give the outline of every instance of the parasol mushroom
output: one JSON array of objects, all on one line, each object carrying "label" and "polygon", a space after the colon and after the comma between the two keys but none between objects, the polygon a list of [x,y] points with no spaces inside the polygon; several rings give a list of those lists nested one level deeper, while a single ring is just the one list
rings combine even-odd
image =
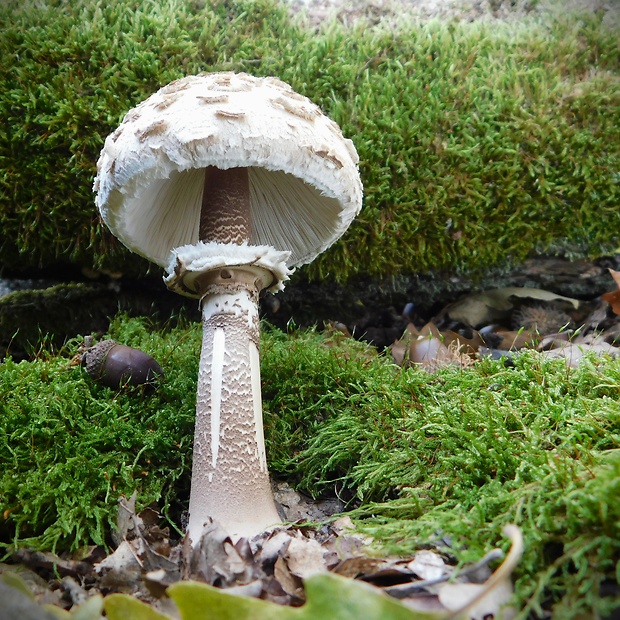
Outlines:
[{"label": "parasol mushroom", "polygon": [[273,499],[265,455],[260,384],[258,296],[261,290],[281,291],[293,268],[309,262],[341,236],[361,208],[362,188],[357,168],[358,158],[352,142],[309,100],[279,80],[229,72],[189,76],[165,86],[129,112],[117,130],[107,138],[98,162],[94,190],[100,215],[115,236],[132,251],[167,269],[165,281],[170,290],[201,300],[203,339],[199,370],[188,535],[196,546],[208,517],[219,522],[233,538],[254,535],[281,521]]}]

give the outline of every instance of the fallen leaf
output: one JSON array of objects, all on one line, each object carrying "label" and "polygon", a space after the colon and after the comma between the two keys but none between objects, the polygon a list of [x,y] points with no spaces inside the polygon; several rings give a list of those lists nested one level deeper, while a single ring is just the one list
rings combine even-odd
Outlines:
[{"label": "fallen leaf", "polygon": [[277,558],[283,555],[288,547],[292,539],[290,533],[285,530],[275,530],[269,534],[268,538],[264,541],[260,550],[260,558],[263,563],[271,564],[277,560]]},{"label": "fallen leaf", "polygon": [[357,556],[344,559],[332,571],[345,577],[355,578],[360,576],[364,576],[375,573],[386,564],[384,559],[363,556]]},{"label": "fallen leaf", "polygon": [[303,579],[307,578],[320,573],[327,572],[327,569],[324,556],[325,552],[324,547],[315,540],[304,538],[292,538],[284,556],[286,560],[288,567],[292,574]]},{"label": "fallen leaf", "polygon": [[578,309],[580,305],[580,300],[562,296],[546,290],[526,287],[505,287],[482,292],[469,295],[447,306],[443,312],[452,320],[476,328],[492,323],[503,321],[509,317],[515,305],[515,300],[522,299],[529,299],[548,302],[560,300],[565,302],[574,309]]},{"label": "fallen leaf", "polygon": [[301,579],[292,573],[286,561],[283,557],[278,557],[274,565],[274,577],[280,585],[285,593],[302,601],[303,601],[305,597]]},{"label": "fallen leaf", "polygon": [[142,602],[135,598],[122,594],[113,594],[106,597],[104,601],[104,606],[107,618],[111,620],[173,620],[170,616],[164,614],[157,611],[152,607],[147,604]]},{"label": "fallen leaf", "polygon": [[496,345],[497,349],[510,351],[511,350],[519,350],[525,348],[529,348],[536,347],[540,339],[539,335],[535,332],[523,329],[525,330],[511,331],[498,330],[494,332],[499,339]]},{"label": "fallen leaf", "polygon": [[612,270],[614,269],[609,268],[609,272],[614,280],[619,289],[620,287],[620,271]]},{"label": "fallen leaf", "polygon": [[15,588],[0,580],[0,599],[2,602],[2,613],[4,618],[18,618],[21,620],[56,620],[57,617],[51,613],[42,609],[33,599],[31,594],[27,594],[20,588]]},{"label": "fallen leaf", "polygon": [[[507,581],[501,581],[492,591],[487,594],[468,610],[467,615],[462,616],[471,620],[510,620],[516,616],[516,611],[506,606],[511,599],[513,592],[512,585]],[[461,583],[448,583],[441,588],[438,594],[439,601],[445,608],[451,611],[457,611],[467,606],[471,601],[484,592],[485,584]]]},{"label": "fallen leaf", "polygon": [[441,578],[452,572],[452,567],[447,566],[442,558],[435,552],[428,550],[421,550],[415,554],[413,559],[407,565],[408,569],[418,576],[421,580],[433,580]]},{"label": "fallen leaf", "polygon": [[103,606],[103,597],[100,593],[92,596],[85,602],[71,611],[71,620],[103,620],[102,616]]},{"label": "fallen leaf", "polygon": [[[297,608],[280,606],[258,599],[249,599],[232,596],[226,592],[203,584],[184,582],[180,582],[170,587],[168,593],[179,609],[181,620],[322,620],[326,619],[343,620],[437,620],[437,614],[427,614],[413,611],[370,585],[331,574],[327,573],[315,575],[304,582],[306,593],[306,604]],[[125,620],[128,616],[113,615],[108,612],[109,620]]]},{"label": "fallen leaf", "polygon": [[[610,304],[612,310],[616,315],[620,315],[620,290],[617,290],[602,294],[601,298],[605,301]],[[616,284],[616,286],[620,289],[620,272],[614,270],[610,268],[609,271]]]},{"label": "fallen leaf", "polygon": [[105,588],[113,589],[115,591],[127,593],[133,593],[137,591],[142,573],[142,565],[138,557],[139,551],[134,548],[128,541],[123,541],[114,552],[98,563],[94,565],[95,572],[101,576],[101,585]]},{"label": "fallen leaf", "polygon": [[129,499],[124,496],[120,496],[118,500],[117,519],[116,521],[117,529],[111,532],[113,540],[117,546],[128,537],[130,530],[134,530],[139,523],[135,510],[135,504],[137,496],[137,491],[135,491]]},{"label": "fallen leaf", "polygon": [[405,361],[408,347],[403,340],[397,340],[389,347],[393,362],[399,366],[404,366]]},{"label": "fallen leaf", "polygon": [[186,576],[203,581],[212,585],[223,587],[248,583],[255,579],[252,573],[253,565],[242,558],[239,552],[233,544],[228,534],[217,522],[209,521],[205,526],[199,544],[188,550],[189,557],[186,558]]},{"label": "fallen leaf", "polygon": [[485,342],[479,331],[473,330],[471,338],[465,336],[451,330],[443,330],[440,332],[443,339],[444,344],[449,347],[452,346],[456,347],[462,355],[467,355],[473,358],[476,354],[481,346],[485,346]]}]

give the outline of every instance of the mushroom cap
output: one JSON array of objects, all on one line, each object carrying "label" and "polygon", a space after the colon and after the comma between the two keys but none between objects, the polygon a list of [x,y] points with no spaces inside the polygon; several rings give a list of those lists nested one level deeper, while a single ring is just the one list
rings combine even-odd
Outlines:
[{"label": "mushroom cap", "polygon": [[310,262],[342,235],[361,208],[362,188],[357,167],[358,157],[352,141],[344,138],[338,125],[325,116],[315,104],[275,77],[259,78],[241,73],[226,72],[189,76],[170,83],[128,112],[118,129],[107,138],[97,164],[98,173],[94,185],[97,205],[104,221],[116,237],[131,250],[164,267],[169,264],[172,249],[198,243],[205,166],[223,168],[248,167],[251,223],[249,245],[266,246],[289,252],[287,267],[293,267]]}]

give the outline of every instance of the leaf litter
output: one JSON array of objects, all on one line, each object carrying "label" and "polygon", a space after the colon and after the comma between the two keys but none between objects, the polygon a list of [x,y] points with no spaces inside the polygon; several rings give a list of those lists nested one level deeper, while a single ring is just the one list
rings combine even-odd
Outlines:
[{"label": "leaf litter", "polygon": [[[159,515],[153,507],[135,513],[136,494],[130,498],[120,497],[118,509],[117,529],[114,533],[115,551],[106,556],[101,547],[92,547],[83,558],[63,558],[51,553],[18,551],[13,559],[20,562],[20,566],[0,565],[0,594],[5,593],[4,614],[17,609],[16,590],[41,612],[54,611],[54,618],[72,608],[68,617],[100,618],[109,594],[121,594],[147,604],[154,614],[144,618],[187,618],[168,594],[170,586],[181,583],[199,583],[242,598],[259,599],[284,608],[314,609],[319,603],[306,595],[306,585],[318,576],[364,583],[364,594],[399,601],[403,610],[410,610],[409,618],[467,618],[476,619],[512,618],[516,612],[508,606],[513,593],[511,575],[522,554],[523,542],[519,528],[508,525],[504,533],[512,542],[511,550],[494,573],[488,565],[503,559],[503,551],[495,548],[476,564],[458,568],[443,546],[441,553],[431,549],[421,549],[411,557],[377,556],[372,549],[372,539],[358,534],[348,516],[328,519],[321,524],[310,524],[306,519],[274,528],[250,539],[242,538],[234,542],[218,523],[207,522],[200,543],[193,549],[188,539],[173,540],[167,528],[159,528]],[[386,620],[397,617],[384,610]],[[316,507],[308,514],[317,517]],[[256,618],[262,617],[257,607]]]},{"label": "leaf litter", "polygon": [[565,297],[543,289],[512,287],[497,289],[469,295],[447,306],[422,326],[417,326],[411,322],[407,325],[404,334],[389,347],[394,362],[401,366],[420,366],[431,372],[452,364],[465,368],[482,358],[504,359],[507,364],[523,351],[534,351],[544,358],[565,360],[568,366],[576,367],[586,354],[619,356],[620,349],[620,272],[609,269],[618,289],[588,301]]}]

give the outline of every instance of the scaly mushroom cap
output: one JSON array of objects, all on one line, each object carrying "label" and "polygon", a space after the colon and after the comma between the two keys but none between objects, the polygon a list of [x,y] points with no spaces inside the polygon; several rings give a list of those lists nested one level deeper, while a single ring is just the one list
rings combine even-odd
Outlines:
[{"label": "scaly mushroom cap", "polygon": [[118,129],[107,138],[97,165],[98,173],[94,186],[97,205],[106,224],[129,249],[164,267],[170,266],[171,251],[182,246],[195,245],[199,240],[199,221],[204,181],[204,167],[211,166],[223,169],[248,167],[251,199],[251,223],[250,246],[270,246],[280,251],[291,252],[285,262],[291,267],[308,263],[340,237],[360,210],[363,191],[357,168],[358,158],[352,142],[344,138],[339,127],[322,113],[316,105],[276,78],[260,78],[227,72],[185,77],[162,88],[127,114]]}]

